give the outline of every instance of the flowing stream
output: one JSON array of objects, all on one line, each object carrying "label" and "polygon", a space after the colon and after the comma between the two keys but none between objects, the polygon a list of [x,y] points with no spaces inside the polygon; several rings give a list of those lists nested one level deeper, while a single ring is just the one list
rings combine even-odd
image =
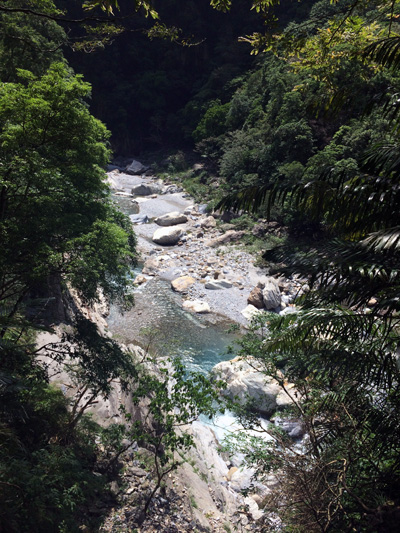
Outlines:
[{"label": "flowing stream", "polygon": [[[211,315],[198,315],[183,310],[181,296],[173,291],[169,282],[156,276],[134,289],[135,305],[131,310],[123,314],[116,306],[112,306],[108,319],[109,328],[115,339],[125,344],[137,344],[155,355],[177,357],[181,359],[188,372],[200,372],[206,375],[217,363],[233,358],[228,348],[234,344],[238,334],[232,331],[232,321],[216,319]],[[212,427],[219,441],[223,439],[227,432],[234,432],[241,429],[233,412],[220,413],[212,422],[202,415],[200,419],[203,423]],[[127,215],[136,214],[139,208],[129,198],[116,196],[115,200],[121,210]],[[141,267],[132,272],[133,278],[141,272]]]},{"label": "flowing stream", "polygon": [[154,278],[135,290],[135,305],[131,311],[123,314],[113,305],[108,320],[110,330],[115,338],[127,344],[131,343],[140,345],[164,356],[180,357],[189,371],[199,371],[205,373],[211,370],[214,365],[231,357],[227,352],[227,348],[234,340],[234,334],[228,332],[228,324],[210,325],[201,317],[189,313],[182,309],[179,302],[180,297],[172,292],[169,282]]},{"label": "flowing stream", "polygon": [[[182,309],[180,296],[171,290],[170,283],[155,277],[134,290],[135,304],[131,311],[122,314],[116,306],[112,306],[108,319],[109,327],[115,339],[127,344],[131,343],[139,345],[163,356],[168,355],[181,358],[188,371],[199,371],[205,373],[209,372],[216,363],[233,357],[227,353],[227,347],[234,342],[235,334],[228,331],[230,323],[219,322],[215,325],[211,324],[208,318],[190,313]],[[126,215],[137,213],[137,206],[133,204],[130,198],[116,197],[117,204]]]}]

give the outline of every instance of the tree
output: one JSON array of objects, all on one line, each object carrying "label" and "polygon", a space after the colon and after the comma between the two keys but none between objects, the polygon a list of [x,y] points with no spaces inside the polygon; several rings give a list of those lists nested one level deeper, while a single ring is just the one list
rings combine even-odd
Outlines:
[{"label": "tree", "polygon": [[[28,69],[38,76],[42,75],[52,62],[63,60],[61,47],[66,41],[66,35],[62,28],[54,21],[46,18],[34,17],[27,13],[2,11],[0,6],[0,36],[0,79],[4,82],[17,82],[17,69]],[[41,9],[46,13],[51,13],[54,9],[53,2],[41,1]],[[8,2],[6,6],[10,7],[12,3]],[[16,8],[19,3],[14,2]]]},{"label": "tree", "polygon": [[[0,261],[0,520],[6,531],[77,531],[79,509],[104,487],[106,479],[94,474],[98,459],[97,437],[100,431],[84,417],[85,405],[71,406],[61,391],[49,385],[48,369],[38,356],[39,347],[35,345],[37,331],[41,329],[46,318],[53,323],[60,319],[51,308],[51,302],[69,287],[73,287],[85,303],[96,301],[102,294],[124,300],[131,266],[135,263],[135,239],[129,222],[112,204],[104,179],[104,169],[109,157],[107,128],[90,115],[86,102],[91,88],[65,64],[58,47],[65,35],[52,18],[55,7],[44,1],[39,6],[43,13],[51,13],[50,17],[33,17],[27,8],[16,12],[0,9],[2,33],[0,55],[2,59],[0,97],[0,243],[2,251]],[[111,379],[135,372],[129,359],[116,344],[101,337],[94,327],[84,327],[78,316],[73,337],[75,348],[71,357],[70,344],[63,343],[50,353],[62,364],[68,356],[74,360],[75,376],[79,376],[80,386],[93,394],[109,395]]]},{"label": "tree", "polygon": [[156,364],[149,357],[139,366],[139,378],[132,388],[132,400],[135,405],[144,402],[142,409],[144,414],[140,420],[133,421],[127,428],[127,434],[130,440],[151,451],[154,462],[152,468],[155,479],[154,487],[143,498],[143,507],[138,512],[136,521],[140,526],[144,521],[155,494],[159,490],[167,475],[178,468],[183,463],[182,454],[193,446],[193,438],[187,430],[189,425],[198,418],[201,413],[211,417],[217,413],[218,390],[224,385],[220,382],[211,383],[206,376],[195,372],[188,374],[182,362],[178,359],[158,360]]},{"label": "tree", "polygon": [[18,304],[33,286],[44,281],[53,273],[63,277],[73,285],[87,301],[96,300],[99,286],[109,295],[120,293],[126,285],[130,264],[134,259],[134,242],[120,226],[121,218],[111,205],[103,178],[102,166],[106,164],[109,154],[104,143],[108,135],[103,125],[91,116],[82,99],[89,94],[89,86],[69,72],[66,66],[60,63],[53,65],[43,77],[38,79],[27,71],[20,71],[20,83],[9,83],[2,86],[0,96],[0,113],[3,126],[0,133],[2,147],[1,164],[1,199],[2,255],[0,267],[0,297],[3,302]]}]

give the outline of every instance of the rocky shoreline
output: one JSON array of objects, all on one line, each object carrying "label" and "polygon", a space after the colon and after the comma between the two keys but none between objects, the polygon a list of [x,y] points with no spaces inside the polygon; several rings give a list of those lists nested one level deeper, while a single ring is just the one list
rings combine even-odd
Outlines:
[{"label": "rocky shoreline", "polygon": [[[209,215],[204,205],[196,205],[184,191],[175,185],[164,183],[156,177],[144,174],[136,175],[139,164],[128,174],[117,168],[108,173],[108,183],[115,195],[125,198],[135,206],[136,213],[130,216],[138,241],[138,250],[143,261],[143,267],[133,283],[143,286],[151,280],[160,279],[168,281],[182,307],[187,313],[200,315],[205,322],[230,321],[248,328],[253,316],[262,310],[269,310],[280,314],[294,311],[294,297],[309,289],[303,279],[275,280],[265,271],[255,265],[255,257],[246,252],[239,243],[244,233],[223,222],[219,214]],[[155,531],[169,532],[208,531],[219,533],[230,531],[261,531],[263,522],[268,518],[262,509],[262,502],[277,483],[273,476],[265,484],[253,483],[254,470],[244,467],[241,458],[222,457],[218,451],[219,444],[213,429],[197,421],[185,430],[192,433],[196,446],[190,450],[182,465],[168,480],[165,491],[156,495],[148,517],[138,531],[149,533]],[[241,398],[245,404],[250,394],[262,408],[259,413],[267,417],[291,402],[273,379],[266,378],[261,369],[237,359],[216,365],[215,370],[228,385],[228,394]],[[101,531],[131,531],[135,524],[134,509],[138,507],[142,492],[151,486],[152,480],[144,470],[139,473],[140,465],[137,460],[128,456],[124,462],[126,488],[114,487],[119,504],[108,516]],[[304,433],[296,422],[281,421],[275,422],[294,439],[300,439]],[[249,493],[245,498],[242,494],[243,489]]]},{"label": "rocky shoreline", "polygon": [[[190,302],[200,302],[197,313],[210,313],[212,322],[217,317],[223,317],[243,326],[248,326],[252,317],[261,308],[281,313],[290,312],[295,297],[308,289],[306,281],[297,279],[288,280],[284,279],[275,280],[264,270],[255,265],[256,257],[248,254],[239,243],[245,232],[234,230],[231,224],[222,223],[220,214],[210,215],[206,213],[206,206],[194,204],[192,199],[175,185],[165,184],[155,176],[129,175],[116,169],[108,173],[108,182],[115,194],[131,199],[138,206],[139,214],[130,216],[138,239],[138,249],[144,261],[142,273],[134,282],[141,285],[154,276],[172,282],[172,289],[182,295],[182,303],[189,312],[197,312]],[[274,294],[272,300],[265,292],[266,284]],[[259,304],[259,291],[264,292],[264,303]]]}]

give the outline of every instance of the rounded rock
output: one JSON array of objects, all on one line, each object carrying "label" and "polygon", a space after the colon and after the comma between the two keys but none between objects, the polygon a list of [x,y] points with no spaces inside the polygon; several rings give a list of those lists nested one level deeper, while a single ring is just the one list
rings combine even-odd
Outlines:
[{"label": "rounded rock", "polygon": [[162,228],[156,230],[152,238],[153,242],[157,244],[164,245],[172,245],[177,244],[181,237],[183,233],[180,228],[170,227]]}]

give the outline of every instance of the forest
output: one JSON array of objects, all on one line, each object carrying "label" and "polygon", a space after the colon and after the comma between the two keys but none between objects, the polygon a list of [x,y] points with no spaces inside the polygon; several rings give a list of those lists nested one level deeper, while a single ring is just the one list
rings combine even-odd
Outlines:
[{"label": "forest", "polygon": [[[160,375],[149,372],[142,363],[92,323],[86,311],[106,300],[124,309],[132,309],[132,270],[138,263],[137,239],[129,219],[116,208],[105,180],[106,167],[116,156],[138,158],[182,187],[199,203],[207,203],[208,212],[229,212],[235,229],[244,230],[243,249],[258,253],[271,275],[306,278],[309,290],[298,299],[296,314],[261,313],[237,342],[236,355],[257,361],[284,389],[290,381],[298,392],[287,412],[301,422],[309,438],[301,453],[284,433],[274,429],[269,443],[238,433],[225,446],[243,453],[261,481],[273,473],[281,482],[263,504],[264,520],[252,526],[254,531],[388,533],[397,531],[400,518],[400,300],[400,140],[400,3],[396,0],[306,0],[283,3],[273,0],[164,0],[92,0],[0,0],[0,533],[100,531],[102,515],[92,511],[97,502],[113,507],[110,484],[117,477],[127,440],[150,449],[157,474],[157,487],[145,502],[137,523],[140,528],[156,490],[178,465],[176,454],[192,447],[191,437],[176,430],[201,414],[214,415],[222,384],[195,373],[189,379],[180,362],[160,362]],[[146,402],[151,420],[101,427],[86,412],[98,396],[108,399],[116,380],[136,407]],[[66,367],[77,392],[72,398],[50,382],[53,363]],[[278,239],[254,227],[275,221],[284,231]],[[245,427],[254,428],[253,412],[236,407]],[[60,341],[40,342],[56,327],[63,325]]]}]

